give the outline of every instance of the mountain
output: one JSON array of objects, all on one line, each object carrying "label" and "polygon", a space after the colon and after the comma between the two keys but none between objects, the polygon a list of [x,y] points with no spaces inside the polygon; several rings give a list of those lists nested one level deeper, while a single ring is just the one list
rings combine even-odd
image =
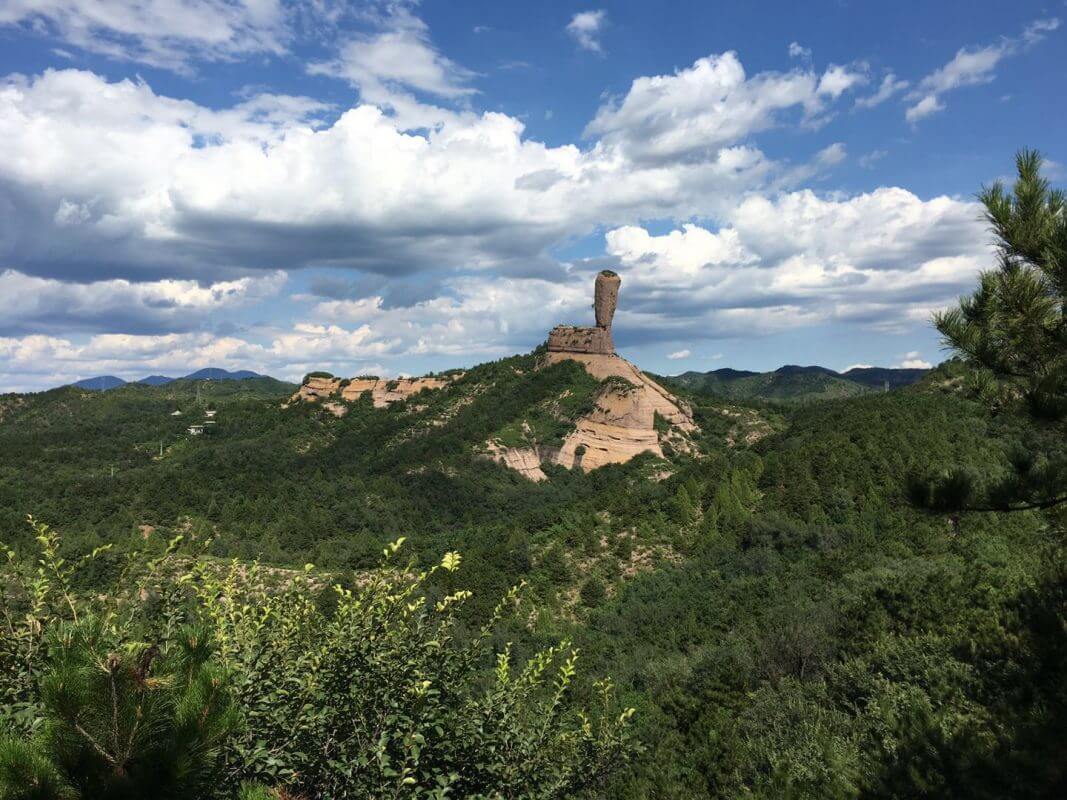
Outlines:
[{"label": "mountain", "polygon": [[83,379],[75,382],[68,385],[77,388],[104,391],[112,389],[127,384],[124,380],[115,376],[106,375]]},{"label": "mountain", "polygon": [[856,396],[883,389],[887,381],[890,388],[898,388],[916,383],[929,371],[920,369],[855,368],[843,374],[822,366],[785,365],[771,372],[761,373],[726,368],[702,373],[693,371],[666,378],[669,383],[695,392],[714,395],[733,400],[813,401]]},{"label": "mountain", "polygon": [[184,376],[185,379],[192,380],[241,380],[251,378],[255,378],[268,377],[252,371],[246,370],[229,371],[219,368],[205,368]]},{"label": "mountain", "polygon": [[[177,378],[161,375],[150,375],[134,383],[150,386],[162,386],[177,380],[211,380],[215,381],[232,380],[244,380],[254,378],[263,378],[270,377],[248,370],[229,371],[221,368],[203,368],[193,373]],[[83,379],[68,385],[78,388],[107,391],[124,385],[128,382],[118,377],[108,375]]]}]

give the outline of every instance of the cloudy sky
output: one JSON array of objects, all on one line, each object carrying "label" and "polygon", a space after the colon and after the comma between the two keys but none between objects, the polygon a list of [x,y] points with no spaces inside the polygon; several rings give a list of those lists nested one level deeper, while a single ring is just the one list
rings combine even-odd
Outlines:
[{"label": "cloudy sky", "polygon": [[396,375],[466,365],[534,348],[555,322],[590,323],[592,275],[609,266],[624,276],[615,338],[623,354],[650,370],[767,369],[786,363],[920,365],[942,358],[928,316],[972,285],[977,271],[992,264],[974,191],[1011,172],[1013,152],[1024,145],[1043,150],[1056,183],[1067,180],[1063,83],[1067,66],[1065,2],[876,2],[513,3],[305,0],[0,0],[0,391],[40,389],[93,375],[181,374],[203,366],[253,369],[290,379],[312,369]]}]

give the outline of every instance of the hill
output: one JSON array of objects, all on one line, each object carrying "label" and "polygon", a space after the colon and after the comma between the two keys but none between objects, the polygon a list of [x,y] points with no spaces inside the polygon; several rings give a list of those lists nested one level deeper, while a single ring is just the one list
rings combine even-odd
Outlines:
[{"label": "hill", "polygon": [[[315,564],[316,581],[354,587],[389,542],[403,535],[418,566],[434,565],[451,549],[464,554],[460,570],[433,578],[431,600],[471,589],[460,623],[475,626],[509,586],[525,582],[521,619],[493,632],[500,651],[510,641],[517,656],[564,637],[580,647],[585,671],[614,677],[625,704],[632,705],[646,755],[596,796],[626,800],[647,797],[780,797],[802,784],[802,797],[920,797],[939,772],[914,752],[990,761],[988,789],[969,783],[959,796],[1020,796],[1003,782],[1028,774],[995,745],[1023,737],[1055,764],[1056,688],[1063,677],[1042,656],[1057,628],[1032,610],[1054,595],[1063,546],[1055,530],[1036,514],[939,516],[915,510],[905,500],[908,473],[960,464],[982,475],[1004,468],[1004,448],[1020,434],[1009,415],[994,417],[938,379],[906,392],[879,392],[770,407],[694,393],[690,450],[668,448],[588,471],[547,463],[537,483],[490,457],[485,444],[495,438],[539,446],[567,439],[603,386],[575,359],[550,364],[537,352],[478,366],[377,406],[373,390],[294,402],[297,387],[267,378],[212,382],[180,380],[161,386],[128,385],[103,393],[67,387],[37,394],[0,396],[0,539],[16,550],[27,548],[27,512],[58,526],[75,552],[108,543],[94,575],[121,575],[127,548],[162,547],[174,536],[209,545],[209,559],[263,560],[277,568]],[[780,373],[779,380],[844,381],[827,370],[793,369]],[[191,436],[211,404],[215,431]]]},{"label": "hill", "polygon": [[252,378],[259,378],[264,376],[249,370],[244,370],[230,371],[219,368],[204,368],[184,376],[183,377],[190,380],[240,380]]},{"label": "hill", "polygon": [[772,372],[760,373],[726,368],[707,372],[688,372],[665,378],[669,383],[695,392],[710,394],[733,400],[808,401],[857,396],[876,390],[881,391],[888,382],[889,388],[898,388],[913,384],[922,378],[929,370],[878,368],[855,368],[843,373],[819,366],[786,365]]},{"label": "hill", "polygon": [[80,380],[70,385],[77,388],[104,391],[112,389],[126,384],[124,380],[115,376],[105,375]]},{"label": "hill", "polygon": [[932,371],[928,369],[914,368],[894,368],[858,367],[841,373],[842,377],[878,389],[883,389],[887,384],[890,389],[898,388],[916,383]]}]

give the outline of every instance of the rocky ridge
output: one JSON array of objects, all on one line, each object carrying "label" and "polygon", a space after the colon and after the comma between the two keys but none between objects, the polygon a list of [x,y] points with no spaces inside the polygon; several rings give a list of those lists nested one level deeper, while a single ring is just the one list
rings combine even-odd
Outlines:
[{"label": "rocky ridge", "polygon": [[557,326],[550,332],[542,367],[566,360],[577,361],[602,384],[594,400],[594,409],[577,420],[574,430],[565,437],[562,448],[535,447],[508,448],[493,440],[487,443],[487,456],[533,480],[542,480],[545,476],[541,466],[549,462],[588,471],[610,464],[625,462],[644,452],[664,458],[664,444],[683,452],[693,450],[689,437],[697,428],[688,405],[671,394],[632,364],[615,353],[611,330],[621,279],[614,273],[604,271],[597,276],[594,295],[596,327]]},{"label": "rocky ridge", "polygon": [[455,373],[445,377],[426,377],[391,379],[384,379],[376,377],[361,377],[342,379],[331,376],[310,374],[289,402],[322,402],[327,409],[340,416],[348,409],[335,401],[354,402],[369,392],[374,408],[384,408],[395,402],[402,401],[426,389],[434,390],[448,386],[463,373]]},{"label": "rocky ridge", "polygon": [[[611,328],[621,280],[615,273],[603,272],[596,277],[594,307],[597,326],[558,326],[551,331],[537,369],[544,369],[564,361],[575,361],[598,383],[590,403],[584,400],[580,410],[563,411],[556,402],[540,409],[541,426],[531,429],[532,416],[521,419],[510,435],[494,435],[477,448],[480,453],[533,481],[545,480],[544,466],[551,464],[587,472],[609,464],[624,463],[645,452],[662,459],[674,452],[696,452],[690,436],[698,431],[689,406],[615,352]],[[289,402],[316,403],[339,418],[349,412],[348,404],[368,395],[376,408],[384,408],[426,390],[443,390],[452,386],[464,373],[390,380],[368,376],[342,379],[326,373],[310,373]],[[472,399],[470,386],[460,391],[456,406]],[[445,424],[443,418],[434,418],[427,425]],[[555,422],[546,430],[543,423],[546,416]],[[574,397],[568,389],[558,400]]]}]

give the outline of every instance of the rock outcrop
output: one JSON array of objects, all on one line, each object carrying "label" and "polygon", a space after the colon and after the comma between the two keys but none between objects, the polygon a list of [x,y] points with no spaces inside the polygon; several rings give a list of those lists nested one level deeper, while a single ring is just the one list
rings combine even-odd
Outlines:
[{"label": "rock outcrop", "polygon": [[515,470],[530,480],[537,482],[543,481],[547,477],[542,469],[542,455],[539,448],[529,447],[505,447],[491,441],[487,445],[487,453],[490,458],[505,466]]},{"label": "rock outcrop", "polygon": [[551,462],[588,471],[608,464],[623,463],[646,451],[662,458],[667,441],[676,450],[693,449],[688,436],[697,430],[689,407],[615,352],[611,331],[621,280],[616,273],[605,271],[597,275],[594,296],[595,327],[557,326],[550,331],[542,367],[566,360],[578,361],[602,385],[595,399],[594,409],[577,420],[574,430],[568,434],[560,448],[505,448],[491,441],[487,447],[491,457],[534,480],[545,478],[541,465]]},{"label": "rock outcrop", "polygon": [[[678,444],[684,448],[684,436],[697,430],[687,404],[677,399],[629,362],[616,355],[551,353],[546,353],[546,365],[567,359],[579,361],[591,375],[604,382],[596,398],[594,410],[578,420],[576,427],[565,439],[555,461],[569,468],[577,467],[587,471],[612,463],[623,463],[646,451],[663,458],[662,439],[674,430]],[[662,418],[664,431],[657,430],[657,416]]]},{"label": "rock outcrop", "polygon": [[596,322],[596,327],[582,327],[559,325],[550,331],[547,343],[547,349],[552,352],[586,353],[607,355],[615,352],[611,331],[612,320],[617,306],[618,292],[622,281],[616,273],[604,270],[597,275],[594,292],[594,311]]},{"label": "rock outcrop", "polygon": [[426,389],[442,389],[463,374],[457,373],[446,377],[428,377],[391,379],[385,379],[374,377],[360,377],[344,380],[335,377],[309,376],[293,397],[293,401],[316,402],[329,399],[339,399],[350,402],[357,400],[369,392],[373,405],[377,408],[383,408],[395,402],[404,400]]},{"label": "rock outcrop", "polygon": [[621,284],[621,278],[612,271],[605,270],[598,273],[595,281],[594,294],[594,313],[597,327],[610,330],[617,305],[619,288]]}]

